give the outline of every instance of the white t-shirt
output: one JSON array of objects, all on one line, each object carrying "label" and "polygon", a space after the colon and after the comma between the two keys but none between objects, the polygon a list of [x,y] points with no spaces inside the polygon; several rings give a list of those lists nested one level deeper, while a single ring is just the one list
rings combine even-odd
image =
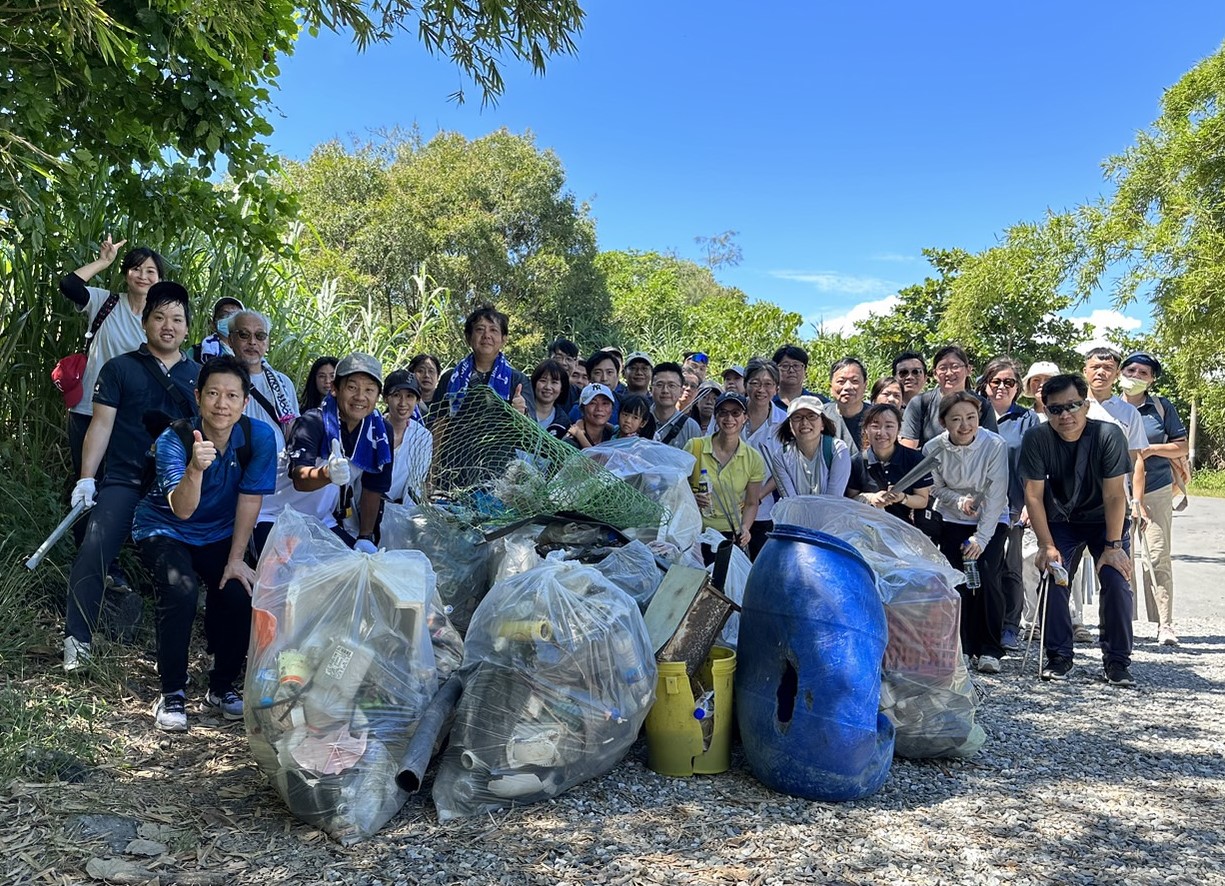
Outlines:
[{"label": "white t-shirt", "polygon": [[[140,316],[132,311],[127,295],[121,294],[119,300],[110,313],[103,321],[90,347],[82,379],[83,396],[80,402],[69,410],[75,413],[92,416],[93,410],[92,398],[98,375],[102,366],[113,357],[136,350],[147,341]],[[87,314],[87,329],[91,326],[95,317],[111,293],[106,289],[86,287],[89,297],[87,303],[79,309]]]},{"label": "white t-shirt", "polygon": [[[391,501],[400,501],[419,500],[429,468],[432,457],[432,435],[423,425],[410,419],[400,444],[394,451],[391,486],[387,496]],[[387,430],[391,433],[390,422]]]},{"label": "white t-shirt", "polygon": [[[771,442],[777,440],[776,433],[780,424],[787,421],[787,411],[772,403],[765,421],[750,433],[747,420],[741,432],[741,437],[761,453],[766,463],[766,481],[772,477],[772,465],[767,449]],[[757,521],[772,520],[772,510],[775,502],[773,494],[765,498],[760,504],[756,519]]]}]

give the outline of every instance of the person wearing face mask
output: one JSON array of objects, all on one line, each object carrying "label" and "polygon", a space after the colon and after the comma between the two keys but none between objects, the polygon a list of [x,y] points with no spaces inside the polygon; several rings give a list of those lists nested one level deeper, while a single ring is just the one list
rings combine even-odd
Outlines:
[{"label": "person wearing face mask", "polygon": [[191,350],[192,359],[201,364],[224,354],[233,354],[234,350],[229,339],[231,318],[236,313],[245,309],[243,303],[235,297],[225,296],[216,300],[212,308],[209,324],[210,333],[199,343],[193,346]]},{"label": "person wearing face mask", "polygon": [[1187,457],[1189,450],[1187,432],[1174,406],[1168,399],[1152,393],[1151,386],[1162,374],[1161,362],[1148,351],[1136,351],[1123,360],[1119,385],[1128,403],[1137,409],[1142,419],[1149,445],[1144,452],[1145,482],[1140,525],[1136,530],[1144,535],[1141,540],[1147,547],[1152,573],[1141,570],[1148,620],[1158,624],[1158,645],[1175,647],[1180,644],[1173,628],[1173,578],[1170,543],[1171,535],[1176,462]]}]

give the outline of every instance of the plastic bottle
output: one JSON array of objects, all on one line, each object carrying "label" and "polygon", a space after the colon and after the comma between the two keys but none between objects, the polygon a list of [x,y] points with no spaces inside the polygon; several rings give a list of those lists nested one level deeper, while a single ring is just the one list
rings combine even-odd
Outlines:
[{"label": "plastic bottle", "polygon": [[695,702],[695,707],[693,715],[696,720],[709,720],[713,718],[714,714],[714,690],[708,690],[701,695]]},{"label": "plastic bottle", "polygon": [[707,690],[695,702],[695,706],[693,716],[700,724],[703,742],[703,751],[709,750],[710,744],[713,737],[713,733],[715,706],[714,690]]},{"label": "plastic bottle", "polygon": [[[963,573],[966,579],[966,587],[971,590],[978,589],[981,585],[981,581],[976,558],[963,557]],[[968,549],[971,541],[967,540],[963,545],[963,553]]]},{"label": "plastic bottle", "polygon": [[699,492],[704,494],[707,498],[707,503],[701,510],[702,515],[708,517],[714,516],[713,487],[706,468],[702,468],[700,472],[699,488]]},{"label": "plastic bottle", "polygon": [[275,700],[280,681],[277,669],[273,667],[266,667],[258,670],[255,675],[253,686],[256,706],[262,708],[271,707]]}]

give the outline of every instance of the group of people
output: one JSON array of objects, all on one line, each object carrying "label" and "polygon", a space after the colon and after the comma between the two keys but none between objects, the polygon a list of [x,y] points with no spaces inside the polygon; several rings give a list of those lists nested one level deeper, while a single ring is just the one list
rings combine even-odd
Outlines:
[{"label": "group of people", "polygon": [[1027,611],[1021,552],[1027,526],[1036,534],[1038,571],[1075,573],[1086,549],[1100,578],[1100,640],[1106,681],[1130,686],[1133,605],[1130,530],[1143,531],[1149,618],[1159,623],[1159,643],[1176,646],[1169,544],[1173,488],[1187,450],[1186,433],[1171,402],[1148,391],[1162,373],[1153,354],[1091,350],[1079,375],[1039,362],[1025,371],[1010,356],[992,359],[977,378],[966,351],[951,344],[930,357],[907,350],[893,361],[892,375],[870,382],[863,362],[849,355],[830,366],[828,393],[808,390],[809,354],[795,343],[714,374],[704,351],[657,363],[648,354],[605,347],[582,359],[575,343],[559,337],[529,375],[513,367],[504,353],[509,318],[485,304],[465,320],[468,355],[450,368],[428,353],[387,374],[376,358],[360,353],[316,359],[299,389],[266,359],[273,330],[267,317],[229,296],[213,303],[205,339],[185,351],[193,307],[184,287],[165,280],[162,258],[148,248],[131,249],[122,258],[123,294],[86,285],[115,261],[122,245],[106,238],[98,259],[64,276],[60,290],[89,318],[86,363],[79,390],[65,390],[75,484],[71,500],[88,508],[69,581],[63,667],[68,673],[87,670],[106,590],[127,585],[116,557],[130,535],[154,581],[160,691],[153,715],[158,729],[187,729],[188,648],[201,586],[206,590],[205,631],[213,661],[202,706],[234,720],[244,715],[237,683],[248,643],[253,568],[277,516],[286,506],[315,516],[354,549],[374,554],[382,503],[421,500],[432,456],[432,422],[459,409],[469,388],[485,385],[540,428],[579,449],[634,435],[686,450],[696,459],[691,484],[705,524],[755,556],[767,540],[773,505],[784,496],[848,496],[919,526],[969,579],[962,588],[962,646],[979,672],[994,673],[1018,643],[1023,621],[1045,621],[1045,679],[1064,679],[1072,669],[1074,642],[1083,641],[1083,598],[1052,580],[1043,612]]}]

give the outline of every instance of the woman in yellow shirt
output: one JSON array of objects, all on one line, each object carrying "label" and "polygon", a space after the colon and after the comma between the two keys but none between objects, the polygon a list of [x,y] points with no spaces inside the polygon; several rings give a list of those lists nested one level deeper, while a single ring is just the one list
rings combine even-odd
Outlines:
[{"label": "woman in yellow shirt", "polygon": [[[699,506],[702,510],[704,528],[713,528],[742,547],[749,544],[752,524],[755,520],[765,476],[765,463],[759,452],[741,438],[741,431],[747,419],[747,401],[742,395],[729,391],[718,397],[714,409],[715,431],[709,436],[692,439],[686,445],[686,449],[696,460],[691,480]],[[703,489],[701,473],[705,469],[710,486],[709,494]]]}]

